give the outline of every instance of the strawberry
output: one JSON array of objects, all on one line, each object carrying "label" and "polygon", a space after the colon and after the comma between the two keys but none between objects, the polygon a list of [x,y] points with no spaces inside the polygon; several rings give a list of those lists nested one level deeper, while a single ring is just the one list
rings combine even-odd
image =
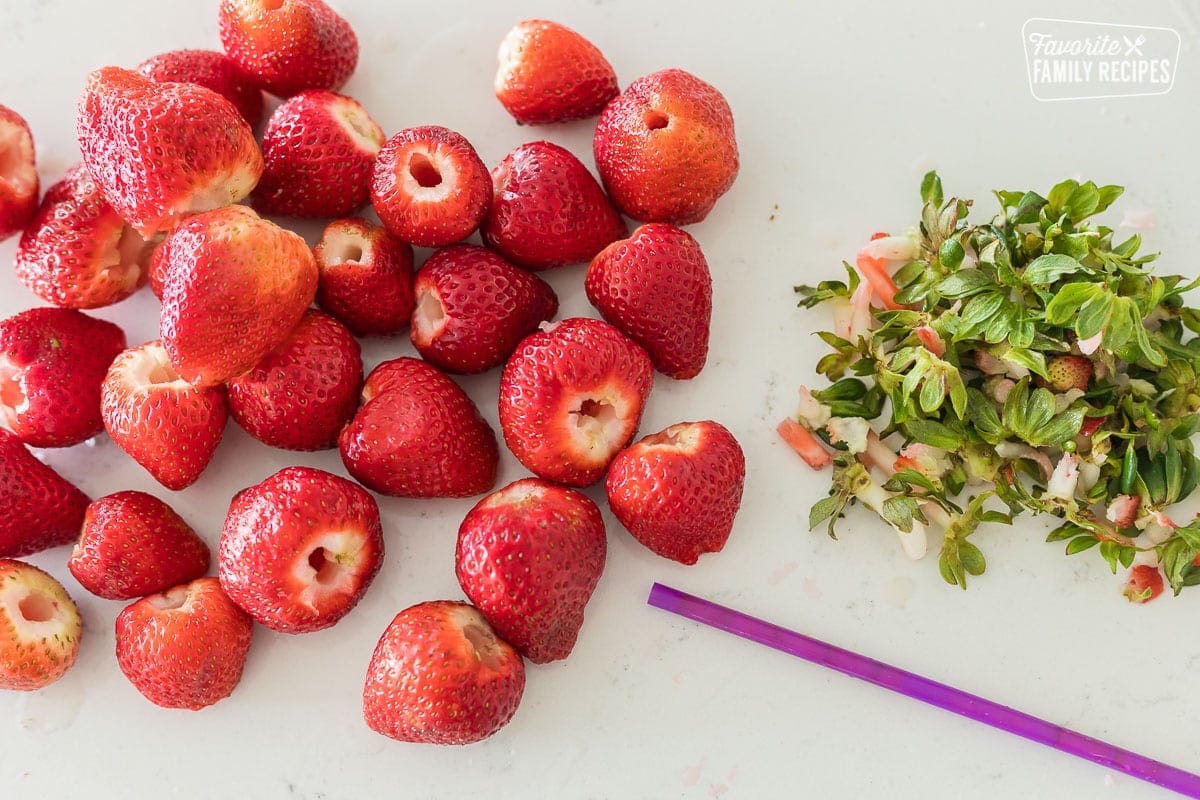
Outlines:
[{"label": "strawberry", "polygon": [[205,50],[185,49],[167,52],[150,58],[138,65],[135,71],[159,83],[175,82],[190,83],[203,86],[223,96],[232,103],[251,128],[257,127],[262,118],[264,106],[262,92],[251,77],[232,59],[220,52]]},{"label": "strawberry", "polygon": [[39,460],[13,435],[0,429],[0,507],[5,511],[0,517],[0,558],[20,557],[72,542],[78,535],[90,499],[53,469]]},{"label": "strawberry", "polygon": [[269,92],[281,97],[289,97],[305,89],[337,90],[348,80],[357,65],[359,41],[349,23],[321,0],[221,0],[218,13],[219,34],[225,52]]},{"label": "strawberry", "polygon": [[620,92],[615,71],[596,46],[575,31],[550,20],[531,19],[516,23],[501,43],[498,55],[499,66],[494,83],[496,97],[519,124],[544,124],[587,118],[597,114]]},{"label": "strawberry", "polygon": [[14,267],[17,277],[27,288],[44,301],[62,307],[82,309],[102,307],[124,300],[146,282],[148,264],[153,248],[115,212],[85,169],[78,164],[47,191],[37,212],[22,236],[16,254]]},{"label": "strawberry", "polygon": [[1157,567],[1149,564],[1141,564],[1132,568],[1123,591],[1124,596],[1131,602],[1138,603],[1146,603],[1156,598],[1163,592],[1164,586],[1163,575]]},{"label": "strawberry", "polygon": [[349,331],[334,318],[311,309],[282,345],[263,359],[253,370],[230,381],[228,385],[229,410],[235,421],[253,437],[271,446],[291,450],[317,450],[336,447],[339,430],[353,417],[358,405],[358,394],[363,378],[363,368],[359,345]]},{"label": "strawberry", "polygon": [[1047,382],[1055,391],[1064,392],[1071,390],[1087,391],[1089,382],[1093,373],[1093,363],[1091,359],[1081,355],[1058,355],[1047,360],[1046,371]]},{"label": "strawberry", "polygon": [[527,477],[485,497],[467,515],[459,529],[456,551],[456,574],[464,592],[501,636],[535,664],[566,658],[572,650],[584,620],[584,609],[603,572],[607,548],[604,521],[595,503],[582,493],[535,478]]},{"label": "strawberry", "polygon": [[377,155],[371,186],[372,204],[381,221],[393,234],[414,245],[428,247],[439,247],[462,240],[476,230],[486,213],[492,190],[490,176],[487,169],[468,140],[460,134],[437,125],[402,130],[389,139]]},{"label": "strawberry", "polygon": [[499,417],[503,435],[510,450],[524,466],[538,476],[572,486],[587,486],[599,481],[612,458],[631,441],[653,383],[653,367],[644,350],[606,322],[588,318],[573,318],[543,326],[543,330],[526,338],[509,359],[500,378]]},{"label": "strawberry", "polygon": [[162,341],[173,366],[185,380],[200,385],[213,385],[245,373],[286,340],[314,299],[318,273],[312,252],[303,238],[262,218],[244,206],[231,206],[190,218],[169,237],[162,265],[162,305],[160,320]]},{"label": "strawberry", "polygon": [[118,615],[115,625],[117,662],[121,670],[139,692],[153,703],[161,707],[197,710],[209,706],[229,696],[240,681],[252,638],[253,620],[226,596],[216,578],[199,579],[144,598],[128,606]]},{"label": "strawberry", "polygon": [[713,421],[679,423],[644,438],[619,454],[613,461],[606,479],[606,491],[613,514],[637,540],[658,555],[689,565],[695,563],[700,555],[721,550],[729,536],[741,501],[745,475],[745,458],[740,445],[725,427]]},{"label": "strawberry", "polygon": [[113,208],[146,238],[174,228],[188,215],[234,204],[249,194],[263,171],[263,161],[252,131],[233,104],[209,88],[189,83],[158,83],[140,74],[115,67],[105,67],[90,74],[78,105],[77,134],[85,166]]},{"label": "strawberry", "polygon": [[386,736],[403,741],[442,744],[468,744],[488,738],[509,722],[518,707],[526,683],[523,658],[507,643],[498,638],[482,614],[469,604],[451,601],[434,601],[414,605],[397,614],[378,641],[369,664],[363,691],[363,714],[368,727]]},{"label": "strawberry", "polygon": [[483,493],[495,485],[499,456],[495,435],[465,392],[451,379],[431,365],[417,359],[401,358],[382,363],[366,379],[363,391],[364,405],[340,434],[339,445],[344,464],[352,476],[370,489],[384,494],[407,497],[464,497]]},{"label": "strawberry", "polygon": [[83,587],[99,597],[118,600],[127,600],[162,591],[203,576],[211,560],[208,546],[172,508],[154,496],[138,491],[122,491],[96,500],[88,507],[84,517],[81,537],[74,547],[67,564],[70,571]]},{"label": "strawberry", "polygon": [[386,229],[359,218],[332,221],[325,229],[314,251],[319,271],[317,302],[326,311],[336,317],[357,336],[395,334],[408,325],[414,306],[412,285],[413,253],[411,246],[389,233]]},{"label": "strawberry", "polygon": [[712,283],[708,265],[696,240],[686,232],[670,224],[652,223],[637,228],[630,238],[610,244],[591,261],[584,281],[587,297],[606,319],[645,348],[656,368],[664,374],[677,379],[690,379],[701,371],[707,359],[712,303]]},{"label": "strawberry", "polygon": [[609,243],[626,235],[627,231],[624,221],[605,195],[598,182],[578,159],[567,150],[549,142],[539,141],[518,146],[492,171],[493,191],[492,203],[481,229],[484,242],[514,262],[530,269],[539,270],[588,261]]},{"label": "strawberry", "polygon": [[55,308],[34,308],[0,322],[0,427],[16,434],[24,443],[36,447],[65,447],[85,441],[103,430],[100,408],[100,385],[110,362],[125,346],[125,336],[121,329],[112,323],[90,317],[76,310]]},{"label": "strawberry", "polygon": [[103,382],[102,411],[105,429],[116,444],[149,472],[160,483],[171,490],[180,490],[194,483],[209,463],[222,437],[227,417],[225,387],[197,387],[183,380],[171,365],[161,342],[155,341],[122,352],[112,364]]},{"label": "strawberry", "polygon": [[33,138],[27,122],[18,113],[0,104],[0,242],[21,231],[37,209],[40,184],[36,168],[36,156]]},{"label": "strawberry", "polygon": [[331,627],[358,603],[382,565],[384,544],[378,506],[370,494],[355,483],[321,470],[305,467],[288,467],[233,497],[217,549],[220,583],[231,599],[262,625],[284,633],[303,633]]},{"label": "strawberry", "polygon": [[523,338],[537,329],[538,324],[553,317],[558,307],[557,296],[549,285],[536,276],[517,268],[485,248],[469,245],[455,245],[435,252],[418,271],[414,287],[416,302],[410,334],[414,346],[425,359],[447,371],[467,373],[481,372],[503,363]]},{"label": "strawberry", "polygon": [[616,206],[628,215],[644,222],[667,222],[681,226],[703,220],[721,195],[729,189],[737,175],[739,164],[733,117],[725,98],[714,87],[683,70],[668,69],[639,78],[605,108],[597,124],[593,142],[594,155],[601,178]]},{"label": "strawberry", "polygon": [[340,217],[354,212],[368,203],[374,158],[387,137],[357,100],[327,91],[309,90],[293,96],[278,107],[269,119],[262,142],[265,169],[252,197],[254,205],[261,213],[300,217]]},{"label": "strawberry", "polygon": [[40,689],[60,679],[76,660],[83,630],[82,621],[78,608],[58,581],[38,568],[19,561],[0,558],[0,690],[31,691]]}]

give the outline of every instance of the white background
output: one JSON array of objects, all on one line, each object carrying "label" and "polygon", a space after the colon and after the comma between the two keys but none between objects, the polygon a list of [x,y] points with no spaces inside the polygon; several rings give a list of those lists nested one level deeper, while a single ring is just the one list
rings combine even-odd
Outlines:
[{"label": "white background", "polygon": [[[1062,177],[1082,176],[1130,187],[1108,218],[1115,225],[1124,211],[1152,211],[1158,226],[1145,234],[1165,269],[1193,274],[1200,238],[1196,143],[1200,81],[1195,10],[1184,3],[935,4],[633,2],[416,3],[345,0],[340,6],[361,37],[361,67],[344,91],[359,98],[389,134],[405,126],[439,123],[464,132],[490,166],[520,142],[546,136],[590,162],[591,122],[535,130],[516,126],[491,95],[495,47],[519,18],[545,15],[575,27],[601,46],[625,83],[656,68],[685,67],[721,88],[734,108],[742,157],[741,176],[707,221],[690,229],[703,245],[714,275],[715,311],[709,367],[691,383],[659,378],[644,419],[646,433],[683,419],[717,418],[745,445],[749,469],[743,509],[726,550],[687,569],[645,552],[610,518],[610,557],[575,652],[567,662],[529,668],[525,698],[511,725],[485,743],[460,749],[400,744],[368,731],[358,710],[362,677],[375,640],[396,612],[421,600],[461,597],[452,566],[456,526],[472,503],[381,499],[388,545],[385,567],[359,607],[333,629],[296,638],[257,629],[243,681],[231,698],[201,713],[160,710],[141,698],[115,667],[112,622],[121,605],[91,597],[69,578],[65,547],[31,559],[63,580],[82,608],[87,628],[78,664],[63,680],[38,694],[0,694],[0,797],[461,798],[606,798],[1159,798],[1161,790],[648,608],[644,601],[652,580],[673,584],[1192,770],[1200,770],[1200,589],[1135,608],[1094,552],[1066,559],[1038,520],[979,533],[989,569],[966,593],[941,583],[934,558],[910,564],[878,521],[854,514],[839,543],[804,529],[808,506],[824,493],[823,482],[776,440],[773,432],[820,353],[813,331],[824,318],[795,310],[791,285],[835,275],[868,233],[915,223],[919,175],[936,165],[949,193],[976,198],[986,216],[991,188],[1047,188]],[[36,133],[44,187],[75,161],[74,104],[88,70],[107,64],[131,66],[160,50],[216,46],[216,2],[7,0],[0,30],[0,100],[26,116]],[[1019,30],[1030,15],[1174,26],[1184,42],[1175,90],[1162,97],[1043,104],[1030,97]],[[154,483],[108,440],[49,454],[49,461],[94,496],[136,487],[165,497],[214,545],[230,496],[292,462],[342,471],[336,453],[293,455],[254,443],[231,423],[213,464],[196,486],[173,495]],[[123,324],[133,344],[156,336],[157,304],[148,291],[99,315]],[[588,313],[579,266],[551,275],[566,314]],[[0,272],[0,315],[36,304],[7,270]],[[494,425],[497,373],[463,381]],[[367,366],[412,350],[403,337],[366,346]],[[525,473],[507,456],[501,482]],[[12,240],[0,246],[0,262],[11,262]]]}]

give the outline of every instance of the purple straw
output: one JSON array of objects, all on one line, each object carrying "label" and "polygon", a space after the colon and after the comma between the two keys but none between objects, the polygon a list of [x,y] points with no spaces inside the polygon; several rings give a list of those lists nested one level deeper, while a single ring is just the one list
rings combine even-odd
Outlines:
[{"label": "purple straw", "polygon": [[650,592],[648,604],[787,653],[1037,742],[1193,798],[1200,798],[1200,775],[1187,772],[924,677],[849,651],[655,582]]}]

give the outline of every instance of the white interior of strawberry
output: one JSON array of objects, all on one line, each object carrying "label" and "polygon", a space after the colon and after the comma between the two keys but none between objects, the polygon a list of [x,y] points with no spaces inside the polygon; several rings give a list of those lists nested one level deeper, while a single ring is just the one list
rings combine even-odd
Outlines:
[{"label": "white interior of strawberry", "polygon": [[370,261],[373,248],[371,240],[360,230],[355,227],[343,226],[329,227],[323,236],[321,244],[322,265],[327,267],[347,263],[365,263]]},{"label": "white interior of strawberry", "polygon": [[684,452],[689,452],[695,449],[699,441],[699,429],[695,424],[681,423],[673,425],[658,433],[647,436],[640,444],[647,447],[677,450]]},{"label": "white interior of strawberry", "polygon": [[125,225],[121,229],[110,249],[99,257],[102,267],[99,274],[100,278],[118,285],[125,289],[132,289],[141,281],[147,270],[154,245],[146,240],[132,227]]},{"label": "white interior of strawberry", "polygon": [[620,387],[613,382],[589,392],[581,392],[568,401],[566,426],[580,455],[593,463],[604,463],[626,443],[636,422],[634,405],[626,400]]},{"label": "white interior of strawberry", "polygon": [[338,102],[333,108],[334,116],[346,132],[354,141],[360,150],[373,156],[380,150],[385,140],[381,130],[359,104],[346,100]]},{"label": "white interior of strawberry", "polygon": [[34,147],[31,138],[23,128],[15,124],[0,122],[0,182],[6,183],[20,196],[32,191],[37,181]]},{"label": "white interior of strawberry", "polygon": [[292,574],[298,585],[303,587],[296,599],[317,614],[340,602],[340,597],[354,595],[363,579],[361,572],[365,563],[360,554],[365,542],[362,534],[355,530],[325,532],[312,537],[293,564]]},{"label": "white interior of strawberry", "polygon": [[0,589],[0,611],[11,625],[19,639],[29,641],[56,640],[65,646],[78,631],[79,621],[77,611],[64,592],[46,576],[34,573],[15,577],[5,582]]},{"label": "white interior of strawberry", "polygon": [[467,645],[473,649],[476,658],[480,664],[490,670],[501,670],[504,666],[504,654],[495,633],[480,612],[471,606],[461,606],[453,610],[452,619],[462,633]]},{"label": "white interior of strawberry", "polygon": [[191,598],[191,585],[180,585],[161,593],[150,596],[146,599],[153,607],[159,610],[176,610],[184,607]]},{"label": "white interior of strawberry", "polygon": [[24,369],[15,363],[6,355],[0,353],[0,426],[10,431],[15,431],[18,416],[28,409],[28,400],[23,382],[24,376]]},{"label": "white interior of strawberry", "polygon": [[405,191],[414,201],[436,203],[443,201],[451,194],[458,184],[458,174],[451,158],[445,157],[436,148],[424,149],[417,145],[410,150],[407,162],[401,162],[399,180]]},{"label": "white interior of strawberry", "polygon": [[417,291],[415,311],[411,323],[415,341],[424,345],[432,341],[444,328],[447,322],[444,306],[436,292],[426,289]]},{"label": "white interior of strawberry", "polygon": [[124,375],[126,380],[136,386],[152,386],[174,390],[186,390],[191,388],[190,384],[181,378],[169,361],[165,348],[159,342],[153,342],[136,349],[124,363],[125,369]]}]

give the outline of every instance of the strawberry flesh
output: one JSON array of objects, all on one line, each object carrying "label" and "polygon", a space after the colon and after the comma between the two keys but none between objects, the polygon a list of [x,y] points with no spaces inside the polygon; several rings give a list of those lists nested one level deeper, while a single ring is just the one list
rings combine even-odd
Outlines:
[{"label": "strawberry flesh", "polygon": [[21,231],[35,212],[38,206],[39,178],[36,170],[34,141],[27,122],[16,112],[0,104],[0,242]]},{"label": "strawberry flesh", "polygon": [[79,610],[62,585],[48,574],[33,566],[19,561],[0,559],[0,690],[31,691],[40,689],[60,679],[76,660],[82,634],[82,621]]},{"label": "strawberry flesh", "polygon": [[408,325],[414,308],[412,247],[387,231],[359,217],[333,221],[325,229],[314,250],[319,272],[319,280],[316,298],[321,308],[336,317],[357,336],[396,334]]}]

